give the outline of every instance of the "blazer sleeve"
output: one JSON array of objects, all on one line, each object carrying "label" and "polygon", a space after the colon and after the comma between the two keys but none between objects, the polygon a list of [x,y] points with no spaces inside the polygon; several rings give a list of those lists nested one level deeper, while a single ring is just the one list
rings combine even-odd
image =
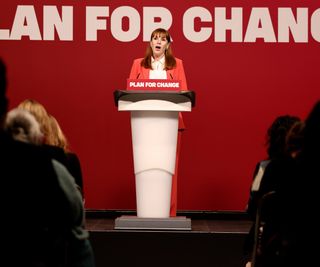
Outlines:
[{"label": "blazer sleeve", "polygon": [[177,63],[177,79],[180,80],[181,80],[181,89],[184,90],[188,90],[186,78],[184,69],[183,62],[181,59],[176,59]]},{"label": "blazer sleeve", "polygon": [[129,77],[129,79],[137,79],[140,74],[141,70],[141,66],[140,65],[142,58],[138,58],[140,59],[136,59],[133,61],[133,65],[132,65]]}]

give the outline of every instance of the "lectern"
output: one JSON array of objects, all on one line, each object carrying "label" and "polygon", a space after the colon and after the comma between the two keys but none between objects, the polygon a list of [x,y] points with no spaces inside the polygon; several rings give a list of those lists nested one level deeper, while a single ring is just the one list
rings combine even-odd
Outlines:
[{"label": "lectern", "polygon": [[195,103],[195,93],[192,91],[140,90],[115,90],[114,95],[115,103],[119,111],[129,111],[131,114],[131,125],[136,193],[137,216],[122,216],[116,219],[115,224],[115,229],[158,229],[191,230],[191,220],[182,216],[178,217],[170,217],[170,208],[172,176],[175,170],[178,129],[179,112],[190,112]]}]

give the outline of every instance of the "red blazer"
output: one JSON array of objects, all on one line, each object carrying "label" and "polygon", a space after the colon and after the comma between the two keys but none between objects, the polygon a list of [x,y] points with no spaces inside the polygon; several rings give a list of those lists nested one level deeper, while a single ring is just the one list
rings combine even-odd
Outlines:
[{"label": "red blazer", "polygon": [[[170,70],[166,70],[168,79],[182,80],[181,81],[181,90],[188,90],[187,88],[187,84],[184,70],[182,60],[176,58],[176,62],[177,64],[175,68]],[[149,79],[149,75],[150,69],[147,69],[141,66],[142,57],[138,59],[135,59],[132,66],[129,79]]]},{"label": "red blazer", "polygon": [[[176,58],[176,67],[173,69],[165,71],[167,72],[167,79],[181,80],[181,90],[188,90],[187,88],[187,84],[184,70],[183,63],[181,59]],[[139,58],[134,60],[131,70],[130,74],[129,79],[149,79],[149,75],[150,69],[147,69],[140,65],[143,58]],[[181,113],[179,113],[179,130],[184,130],[185,128]]]}]

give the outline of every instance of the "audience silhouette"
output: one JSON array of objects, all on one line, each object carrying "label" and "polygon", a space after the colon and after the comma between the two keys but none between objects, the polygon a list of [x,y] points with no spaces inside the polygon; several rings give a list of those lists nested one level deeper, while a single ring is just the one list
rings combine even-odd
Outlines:
[{"label": "audience silhouette", "polygon": [[3,231],[1,240],[3,243],[1,260],[8,266],[56,266],[91,267],[95,266],[92,249],[88,237],[88,232],[83,228],[84,210],[81,196],[75,185],[73,178],[63,165],[52,159],[48,152],[40,146],[14,140],[9,134],[4,131],[4,125],[8,103],[6,96],[6,70],[4,62],[0,59],[0,174],[2,182],[1,207],[2,217],[1,224]]},{"label": "audience silhouette", "polygon": [[[314,106],[305,120],[304,124],[295,124],[291,129],[286,139],[291,144],[286,144],[289,150],[295,150],[291,157],[274,160],[267,167],[263,178],[261,182],[260,190],[265,192],[258,206],[258,210],[263,218],[263,222],[256,229],[261,227],[262,231],[256,231],[255,241],[257,242],[255,248],[253,262],[253,267],[270,267],[313,266],[317,261],[318,246],[315,244],[320,236],[317,230],[318,222],[317,217],[318,203],[317,199],[318,189],[315,185],[317,179],[320,175],[320,101],[318,101]],[[273,196],[272,201],[268,203],[266,213],[264,198],[267,195],[271,195],[271,191]]]},{"label": "audience silhouette", "polygon": [[70,151],[69,146],[67,139],[60,126],[58,122],[54,116],[50,114],[48,114],[50,123],[50,127],[51,131],[50,130],[48,141],[49,139],[51,145],[59,147],[64,150],[66,157],[66,166],[69,171],[75,179],[75,181],[81,192],[82,196],[84,196],[83,185],[82,171],[80,161],[76,153]]},{"label": "audience silhouette", "polygon": [[320,101],[316,101],[310,112],[305,120],[305,124],[303,132],[303,145],[300,153],[297,155],[294,168],[291,172],[291,176],[285,176],[280,185],[281,200],[287,213],[288,221],[291,236],[294,241],[292,245],[290,262],[294,267],[294,264],[300,264],[300,266],[314,266],[318,260],[318,247],[316,244],[320,237],[318,229],[318,215],[319,203],[318,199],[319,191],[317,185],[317,181],[320,175]]},{"label": "audience silhouette", "polygon": [[[268,158],[258,163],[255,169],[253,182],[251,188],[250,197],[248,202],[247,211],[253,222],[256,221],[256,215],[259,204],[265,194],[274,190],[273,185],[270,181],[269,177],[276,167],[279,161],[281,162],[286,159],[292,157],[293,151],[287,149],[288,133],[294,125],[301,122],[299,117],[288,115],[282,115],[275,119],[267,131],[267,148]],[[247,262],[246,267],[251,266],[252,255],[254,247],[255,233],[256,226],[254,222],[246,239],[244,250],[245,257],[244,258],[245,262]]]},{"label": "audience silhouette", "polygon": [[65,136],[57,120],[52,114],[48,113],[44,106],[36,100],[32,99],[26,99],[19,104],[17,108],[26,110],[33,114],[36,119],[40,125],[40,129],[44,136],[44,147],[46,148],[53,158],[57,160],[64,165],[73,176],[78,187],[82,195],[84,195],[83,188],[83,182],[81,166],[80,161],[77,155],[69,150],[69,145]]}]

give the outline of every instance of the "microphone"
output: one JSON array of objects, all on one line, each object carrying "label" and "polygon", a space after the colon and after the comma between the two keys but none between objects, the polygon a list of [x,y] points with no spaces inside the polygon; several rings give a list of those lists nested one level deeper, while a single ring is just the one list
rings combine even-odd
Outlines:
[{"label": "microphone", "polygon": [[137,80],[139,78],[140,74],[141,73],[139,73],[136,78]]},{"label": "microphone", "polygon": [[171,73],[170,74],[171,79],[173,79],[173,77]]}]

